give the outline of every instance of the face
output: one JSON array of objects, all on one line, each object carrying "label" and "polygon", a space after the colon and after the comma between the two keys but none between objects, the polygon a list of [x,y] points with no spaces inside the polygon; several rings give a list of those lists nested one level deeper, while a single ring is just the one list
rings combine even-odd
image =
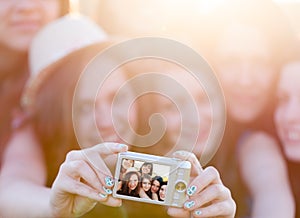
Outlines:
[{"label": "face", "polygon": [[210,102],[205,92],[200,83],[199,83],[190,75],[185,72],[175,71],[174,71],[168,75],[177,82],[173,85],[161,84],[160,85],[168,87],[172,92],[171,98],[166,98],[164,95],[156,96],[156,104],[159,105],[159,113],[164,117],[166,124],[165,136],[168,140],[168,147],[165,143],[164,146],[150,147],[152,152],[156,151],[163,155],[167,153],[167,149],[172,152],[175,150],[186,150],[193,151],[198,156],[200,156],[210,132],[212,123],[212,111]]},{"label": "face", "polygon": [[278,103],[276,108],[275,117],[275,122],[278,134],[282,143],[284,151],[288,159],[295,161],[300,161],[300,103],[300,61],[286,65],[283,69],[281,73],[277,94]]},{"label": "face", "polygon": [[214,64],[224,91],[227,104],[228,113],[231,118],[237,122],[246,123],[253,121],[262,113],[268,102],[271,92],[271,87],[275,79],[275,74],[271,62],[271,51],[267,40],[259,30],[253,27],[244,26],[236,24],[234,24],[225,31],[220,39],[214,54],[216,58]]},{"label": "face", "polygon": [[[134,151],[154,154],[164,156],[170,156],[175,150],[188,150],[194,152],[199,158],[203,150],[205,144],[211,131],[212,122],[218,122],[219,117],[215,114],[213,118],[211,103],[213,99],[209,99],[201,83],[197,80],[186,70],[171,63],[162,62],[157,60],[148,60],[142,63],[140,72],[145,72],[157,76],[147,79],[144,86],[148,85],[148,80],[152,79],[150,86],[154,91],[142,96],[139,99],[139,105],[142,105],[143,110],[139,114],[143,123],[141,124],[143,131],[140,135],[147,136],[139,140],[148,146],[137,146],[133,147]],[[156,66],[155,70],[147,70],[152,66]],[[214,99],[218,99],[216,95]],[[135,145],[139,145],[138,141]]]},{"label": "face", "polygon": [[149,174],[151,171],[152,166],[149,164],[147,165],[143,165],[142,168],[142,173],[145,174]]},{"label": "face", "polygon": [[159,192],[160,199],[165,200],[166,195],[167,185],[162,185]]},{"label": "face", "polygon": [[0,44],[11,49],[18,51],[27,51],[32,39],[37,32],[46,24],[58,17],[60,12],[60,1],[56,0],[21,0],[23,1],[15,0],[0,0]]},{"label": "face", "polygon": [[122,167],[125,169],[127,169],[133,166],[134,161],[129,159],[123,159],[122,163]]},{"label": "face", "polygon": [[151,181],[149,179],[145,178],[144,178],[142,182],[142,187],[144,191],[149,191],[151,187]]},{"label": "face", "polygon": [[160,188],[160,184],[159,181],[155,180],[152,182],[151,188],[151,192],[154,193],[156,193],[159,189]]},{"label": "face", "polygon": [[[183,110],[183,121],[182,125],[181,142],[179,146],[178,145],[178,150],[184,150],[188,149],[194,153],[199,158],[208,139],[213,121],[218,122],[218,118],[216,114],[213,118],[211,105],[210,100],[207,95],[200,83],[193,78],[186,78],[186,76],[181,76],[184,78],[180,78],[180,74],[176,76],[182,83],[190,94],[190,96],[194,101],[194,105],[189,105],[183,101],[179,101]],[[192,107],[196,106],[196,114],[190,112]],[[181,93],[178,93],[178,98],[182,99]],[[196,129],[199,128],[198,132],[194,131],[191,131],[191,129]],[[192,145],[190,148],[186,145]],[[194,141],[190,139],[196,140]],[[184,124],[186,127],[185,129]]]},{"label": "face", "polygon": [[131,190],[135,190],[138,184],[138,176],[136,174],[132,174],[129,179],[128,186],[129,189]]},{"label": "face", "polygon": [[[134,127],[136,122],[136,112],[135,105],[128,106],[127,102],[131,102],[132,92],[128,86],[119,90],[126,82],[124,72],[120,70],[116,70],[102,85],[99,85],[99,91],[95,101],[89,88],[81,88],[79,92],[80,97],[80,115],[79,119],[80,131],[77,132],[80,136],[82,144],[90,146],[104,141],[108,142],[112,142],[130,144],[133,138]],[[95,122],[97,127],[95,130]]]}]

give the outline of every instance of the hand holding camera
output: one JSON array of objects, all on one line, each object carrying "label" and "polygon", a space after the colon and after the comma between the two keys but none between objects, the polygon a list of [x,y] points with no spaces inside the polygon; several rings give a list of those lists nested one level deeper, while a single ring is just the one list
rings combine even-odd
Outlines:
[{"label": "hand holding camera", "polygon": [[94,208],[98,201],[103,204],[116,207],[121,205],[121,200],[114,198],[111,196],[114,183],[113,177],[104,160],[106,158],[111,158],[118,153],[127,151],[128,147],[125,145],[117,143],[102,143],[86,149],[70,151],[67,155],[66,159],[60,168],[57,176],[52,186],[50,198],[51,213],[55,217],[77,217],[82,215]]},{"label": "hand holding camera", "polygon": [[[236,207],[229,190],[223,185],[216,169],[212,167],[208,167],[203,170],[199,162],[194,154],[183,151],[174,152],[174,158],[169,158],[130,152],[127,152],[128,146],[115,143],[102,143],[86,149],[69,152],[65,161],[61,166],[56,179],[52,187],[50,202],[54,216],[79,216],[94,208],[97,202],[110,206],[116,207],[122,204],[121,199],[131,200],[168,206],[168,214],[175,217],[184,217],[189,216],[191,212],[194,217],[211,217],[215,216],[226,217],[234,217]],[[114,179],[104,160],[108,157],[116,156],[118,153],[118,158]]]},{"label": "hand holding camera", "polygon": [[[178,151],[174,153],[174,158],[169,158],[150,155],[131,152],[126,152],[118,154],[118,160],[116,169],[115,178],[118,181],[118,185],[114,187],[113,194],[114,197],[124,199],[168,206],[168,214],[174,217],[187,217],[192,213],[194,217],[212,217],[217,216],[226,218],[234,217],[236,206],[231,196],[230,190],[223,185],[218,172],[214,167],[208,167],[203,170],[196,156],[192,153],[184,151]],[[147,173],[143,168],[149,166],[148,176],[143,174]],[[149,189],[144,189],[147,182]],[[127,164],[127,169],[125,173],[123,171]],[[144,179],[146,177],[151,179]]]},{"label": "hand holding camera", "polygon": [[174,157],[182,160],[186,160],[190,162],[192,166],[191,171],[190,183],[188,187],[186,192],[189,197],[185,203],[183,208],[178,208],[170,207],[168,210],[168,215],[176,217],[189,217],[190,213],[192,213],[193,217],[214,217],[233,218],[235,214],[236,209],[236,205],[232,197],[229,189],[223,185],[218,172],[215,168],[210,166],[204,169],[203,170],[196,156],[192,153],[184,151],[178,151],[174,153]]}]

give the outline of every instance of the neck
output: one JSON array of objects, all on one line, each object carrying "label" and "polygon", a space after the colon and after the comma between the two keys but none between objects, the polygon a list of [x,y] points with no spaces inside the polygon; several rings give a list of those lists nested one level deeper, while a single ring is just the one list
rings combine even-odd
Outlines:
[{"label": "neck", "polygon": [[12,77],[16,76],[21,73],[23,73],[25,68],[27,64],[27,53],[13,50],[6,47],[0,46],[0,80],[10,77]]}]

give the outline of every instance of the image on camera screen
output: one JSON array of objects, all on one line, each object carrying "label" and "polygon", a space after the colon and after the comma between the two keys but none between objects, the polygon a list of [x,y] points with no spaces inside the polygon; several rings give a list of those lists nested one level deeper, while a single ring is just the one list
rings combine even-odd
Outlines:
[{"label": "image on camera screen", "polygon": [[119,175],[119,182],[118,187],[117,194],[152,201],[159,201],[163,203],[166,197],[168,182],[170,170],[170,166],[154,163],[124,158],[122,158],[120,170]]},{"label": "image on camera screen", "polygon": [[133,152],[122,152],[118,156],[115,173],[115,180],[116,182],[113,191],[113,197],[147,203],[178,207],[183,207],[184,202],[187,200],[186,189],[189,182],[191,166],[190,162],[177,159]]}]

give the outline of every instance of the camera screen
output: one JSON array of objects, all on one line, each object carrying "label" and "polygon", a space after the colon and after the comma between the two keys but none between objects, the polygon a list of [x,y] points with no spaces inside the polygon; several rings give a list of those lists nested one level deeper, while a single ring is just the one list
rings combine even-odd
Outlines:
[{"label": "camera screen", "polygon": [[117,194],[135,198],[142,199],[148,201],[158,201],[162,203],[165,201],[170,170],[170,166],[154,163],[124,158],[122,158],[118,181],[119,179]]}]

